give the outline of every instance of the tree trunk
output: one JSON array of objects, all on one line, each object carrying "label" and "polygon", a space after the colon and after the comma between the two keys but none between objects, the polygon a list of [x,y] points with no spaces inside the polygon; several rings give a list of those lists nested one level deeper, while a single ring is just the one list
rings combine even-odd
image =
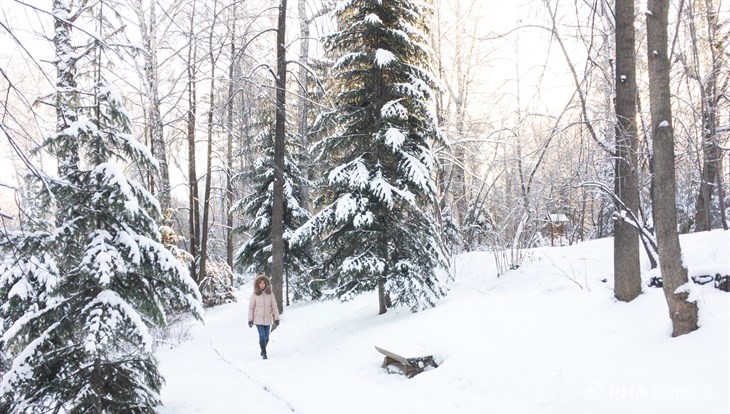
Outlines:
[{"label": "tree trunk", "polygon": [[[704,83],[700,85],[702,89],[701,115],[702,119],[702,146],[703,160],[700,185],[696,201],[695,224],[695,231],[710,231],[716,222],[713,216],[713,199],[716,193],[720,197],[721,190],[715,191],[720,183],[719,167],[721,158],[721,152],[718,145],[717,128],[717,105],[720,99],[718,92],[717,80],[722,68],[721,56],[717,52],[722,50],[722,40],[717,37],[718,23],[717,14],[712,0],[705,0],[707,26],[708,48],[710,54],[711,68],[710,73],[698,80]],[[699,45],[694,41],[696,37],[693,32],[692,36],[695,52]],[[690,27],[694,31],[694,24]],[[722,226],[726,226],[724,220]]]},{"label": "tree trunk", "polygon": [[236,12],[237,8],[235,3],[232,10],[231,47],[231,60],[229,70],[229,82],[227,106],[227,116],[226,127],[227,137],[226,160],[226,209],[225,213],[226,221],[226,258],[228,266],[233,270],[234,249],[233,226],[233,217],[232,208],[234,201],[233,175],[234,171],[233,162],[233,142],[234,138],[233,129],[234,103],[234,81],[236,61]]},{"label": "tree trunk", "polygon": [[[470,61],[473,57],[474,33],[467,35],[465,26],[459,26],[456,31],[455,40],[458,46],[455,50],[456,93],[453,97],[455,110],[455,123],[456,135],[461,142],[454,143],[453,152],[453,159],[457,161],[451,164],[453,177],[452,187],[454,202],[454,208],[452,212],[460,229],[466,224],[467,214],[470,203],[466,174],[468,160],[465,140],[466,128],[466,119],[468,103],[468,96],[471,84]],[[468,15],[470,10],[465,10],[460,1],[456,1],[456,21],[466,21],[464,14]],[[465,38],[473,38],[467,43]]]},{"label": "tree trunk", "polygon": [[689,290],[687,271],[682,260],[682,254],[677,229],[677,217],[675,199],[675,166],[669,79],[670,65],[667,53],[667,38],[668,2],[661,0],[649,0],[647,14],[647,41],[651,115],[652,121],[654,164],[654,196],[655,224],[660,261],[660,268],[663,280],[663,287],[673,326],[672,337],[686,334],[698,328],[698,311],[696,302],[688,302]]},{"label": "tree trunk", "polygon": [[[642,226],[646,229],[640,232],[642,244],[644,247],[650,262],[650,268],[654,269],[658,267],[658,249],[651,250],[656,244],[655,239],[648,239],[647,234],[655,235],[654,229],[648,224],[654,222],[654,184],[652,179],[649,184],[649,196],[651,212],[646,210],[641,202],[639,204],[639,211],[642,222]],[[651,127],[644,117],[641,102],[641,97],[638,93],[636,97],[637,111],[641,123],[642,137],[648,153],[646,167],[648,169],[650,178],[654,176],[654,171],[653,152],[647,149],[652,146],[650,129]]]},{"label": "tree trunk", "polygon": [[[311,208],[309,182],[310,176],[309,137],[309,125],[308,121],[309,105],[308,87],[310,78],[308,68],[310,41],[310,21],[307,16],[307,0],[298,0],[299,28],[300,32],[298,37],[300,42],[298,79],[299,83],[298,110],[298,132],[301,148],[298,154],[299,169],[304,178],[300,186],[301,195],[300,202],[302,207],[309,212]],[[290,287],[289,272],[285,272],[285,293],[286,305],[289,306]]]},{"label": "tree trunk", "polygon": [[138,16],[144,51],[144,77],[148,103],[147,109],[149,120],[150,137],[152,153],[159,162],[159,170],[157,176],[152,175],[152,182],[156,197],[159,201],[163,212],[171,206],[171,201],[168,164],[160,106],[157,54],[157,28],[155,0],[149,0],[149,26],[145,17],[142,0],[138,0]]},{"label": "tree trunk", "polygon": [[201,280],[198,275],[196,263],[198,259],[197,254],[197,250],[199,238],[199,217],[198,188],[196,166],[196,94],[196,74],[193,65],[196,60],[197,54],[195,36],[195,1],[193,1],[191,15],[189,36],[188,63],[187,71],[188,81],[188,102],[189,106],[187,118],[188,162],[189,209],[190,247],[190,253],[194,259],[191,261],[191,275],[199,284]]},{"label": "tree trunk", "polygon": [[[453,146],[453,160],[457,161],[449,163],[451,170],[451,183],[450,187],[453,197],[453,206],[452,214],[459,228],[462,229],[466,225],[468,205],[467,193],[466,176],[465,171],[467,167],[466,152],[464,148],[464,143],[455,142]],[[456,105],[457,110],[456,119],[456,129],[457,135],[460,139],[464,139],[464,120],[466,108],[464,103],[465,97],[461,94],[465,94],[459,86],[459,94],[456,98]],[[469,245],[473,240],[469,240]],[[473,246],[469,246],[470,251]]]},{"label": "tree trunk", "polygon": [[[449,167],[450,161],[447,156],[439,159],[439,167],[436,172],[436,179],[438,195],[438,201],[437,205],[440,216],[437,218],[441,221],[441,216],[448,206],[448,197],[450,193]],[[441,31],[442,24],[440,11],[437,7],[436,16],[436,22],[434,30],[432,30],[432,42],[436,58],[435,63],[438,69],[438,75],[440,79],[446,79],[446,74],[443,62],[442,41],[443,35]],[[448,129],[448,122],[446,105],[444,99],[446,94],[443,88],[436,91],[436,97],[435,101],[438,123],[442,130]]]},{"label": "tree trunk", "polygon": [[388,305],[387,303],[387,299],[384,286],[385,279],[381,277],[378,280],[377,286],[378,290],[379,306],[379,310],[378,314],[381,315],[387,312]]},{"label": "tree trunk", "polygon": [[581,194],[582,194],[581,209],[580,225],[579,229],[580,233],[580,242],[585,242],[585,233],[584,229],[586,228],[585,222],[587,213],[586,213],[588,201],[588,197],[586,193],[585,189],[582,189]]},{"label": "tree trunk", "polygon": [[217,1],[213,0],[213,21],[210,29],[209,42],[209,56],[211,68],[209,89],[210,97],[209,109],[207,119],[207,137],[206,168],[203,207],[203,217],[202,221],[199,276],[201,282],[206,276],[206,267],[208,255],[208,245],[210,226],[209,221],[212,178],[212,163],[213,121],[213,117],[215,106],[215,82],[216,56],[214,52],[213,38],[217,17]]},{"label": "tree trunk", "polygon": [[[616,195],[633,215],[637,218],[639,203],[637,162],[637,150],[636,99],[637,89],[635,69],[634,1],[635,0],[616,0],[616,27],[615,31],[616,45],[616,75],[615,86],[616,90],[615,105],[617,122],[616,127],[616,142],[614,190]],[[619,220],[615,222],[614,239],[614,294],[618,300],[628,302],[637,297],[641,292],[639,231],[635,226],[625,220]]]},{"label": "tree trunk", "polygon": [[722,226],[724,230],[728,230],[729,228],[726,212],[725,196],[722,177],[721,172],[723,169],[722,154],[720,154],[719,160],[716,172],[717,174],[717,184],[719,204],[720,216]]},{"label": "tree trunk", "polygon": [[[700,186],[696,200],[695,223],[695,231],[710,231],[713,227],[713,222],[712,201],[715,194],[716,180],[718,176],[717,165],[720,158],[720,152],[716,142],[715,132],[715,115],[705,102],[702,111],[702,124],[703,137],[702,141],[703,157],[703,164],[701,170],[701,175]],[[707,101],[707,97],[703,100]]]},{"label": "tree trunk", "polygon": [[300,169],[305,179],[301,187],[301,204],[304,209],[310,210],[310,200],[308,180],[310,175],[309,172],[309,162],[308,151],[309,147],[308,132],[308,107],[309,109],[308,95],[309,73],[307,67],[308,67],[310,32],[310,22],[307,18],[307,0],[298,0],[298,6],[300,30],[300,46],[299,57],[300,61],[299,74],[299,120],[298,131],[301,144]]},{"label": "tree trunk", "polygon": [[276,90],[276,119],[274,149],[274,178],[272,208],[271,238],[272,244],[272,258],[271,283],[280,313],[283,312],[283,271],[284,251],[285,247],[283,237],[283,218],[284,214],[283,183],[285,144],[286,100],[286,67],[285,44],[286,14],[287,0],[281,0],[279,8],[277,39],[277,67]]}]

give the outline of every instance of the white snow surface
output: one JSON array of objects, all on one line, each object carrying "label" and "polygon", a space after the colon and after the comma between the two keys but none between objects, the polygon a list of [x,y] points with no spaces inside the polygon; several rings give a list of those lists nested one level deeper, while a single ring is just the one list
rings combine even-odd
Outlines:
[{"label": "white snow surface", "polygon": [[[271,334],[268,360],[260,359],[256,331],[247,327],[246,318],[250,284],[237,293],[240,301],[208,310],[205,323],[191,327],[192,339],[173,349],[159,349],[160,366],[167,383],[162,390],[163,414],[260,412],[264,413],[347,414],[538,413],[630,413],[641,412],[727,414],[730,410],[730,295],[708,284],[694,287],[700,309],[700,330],[674,339],[662,289],[644,287],[644,292],[630,304],[615,301],[612,290],[612,239],[603,239],[566,247],[548,247],[530,250],[523,266],[497,279],[493,253],[481,252],[464,253],[454,259],[455,279],[448,294],[432,309],[413,314],[400,307],[378,317],[376,294],[366,294],[348,302],[298,303],[284,309],[281,326]],[[684,261],[692,275],[694,269],[726,271],[730,266],[730,231],[714,231],[681,236]],[[380,365],[384,357],[375,350],[376,345],[408,357],[433,355],[440,366],[410,379],[385,372]],[[649,273],[646,257],[641,260],[645,279]]]}]

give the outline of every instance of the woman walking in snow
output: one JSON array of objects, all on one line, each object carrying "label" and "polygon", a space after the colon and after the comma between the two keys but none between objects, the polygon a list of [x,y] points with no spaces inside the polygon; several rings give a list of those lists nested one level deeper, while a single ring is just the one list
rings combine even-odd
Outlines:
[{"label": "woman walking in snow", "polygon": [[256,278],[254,285],[254,291],[251,295],[249,303],[248,318],[249,328],[255,324],[258,330],[261,355],[263,359],[267,359],[266,347],[269,341],[269,334],[271,329],[271,325],[278,326],[280,319],[275,297],[272,293],[270,281],[268,277],[261,275]]}]

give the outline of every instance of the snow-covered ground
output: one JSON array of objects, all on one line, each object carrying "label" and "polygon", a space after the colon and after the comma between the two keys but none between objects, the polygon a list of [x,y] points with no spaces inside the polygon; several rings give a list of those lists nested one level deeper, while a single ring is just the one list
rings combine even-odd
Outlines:
[{"label": "snow-covered ground", "polygon": [[[455,258],[455,280],[448,295],[433,309],[414,314],[403,308],[377,316],[377,296],[369,293],[351,302],[298,303],[285,309],[281,325],[271,336],[268,361],[260,360],[256,330],[248,328],[245,316],[251,285],[239,292],[239,302],[207,310],[204,324],[191,327],[192,339],[175,348],[157,351],[166,383],[162,393],[164,414],[287,413],[324,414],[563,413],[730,413],[730,295],[707,284],[699,287],[700,330],[674,339],[662,290],[644,287],[644,293],[631,303],[617,303],[612,294],[612,239],[603,239],[573,246],[533,249],[522,267],[497,279],[492,253],[474,252]],[[730,274],[730,234],[727,230],[681,236],[684,257],[691,274],[706,270]],[[410,379],[386,373],[380,366],[383,356],[374,349],[375,345],[409,356],[433,355],[441,366]]]}]

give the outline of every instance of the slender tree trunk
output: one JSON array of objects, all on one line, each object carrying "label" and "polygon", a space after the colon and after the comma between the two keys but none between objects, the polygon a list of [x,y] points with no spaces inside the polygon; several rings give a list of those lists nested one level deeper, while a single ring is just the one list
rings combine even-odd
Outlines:
[{"label": "slender tree trunk", "polygon": [[689,289],[687,270],[682,260],[682,254],[677,229],[677,219],[675,199],[675,168],[669,74],[670,66],[667,51],[667,40],[668,2],[664,0],[649,0],[647,14],[647,40],[650,98],[653,138],[655,198],[654,202],[656,234],[660,260],[660,268],[663,280],[663,287],[673,326],[673,337],[685,334],[698,329],[698,314],[697,303],[688,301]]},{"label": "slender tree trunk", "polygon": [[188,102],[189,106],[187,118],[188,160],[189,211],[190,241],[190,253],[194,258],[191,264],[191,275],[199,284],[200,280],[197,270],[199,231],[199,205],[198,188],[196,166],[196,96],[196,71],[194,65],[197,59],[196,57],[197,53],[194,27],[195,19],[195,1],[193,1],[191,8],[191,15],[189,36],[187,76],[188,76]]},{"label": "slender tree trunk", "polygon": [[[650,266],[650,269],[655,269],[659,266],[658,248],[656,243],[656,239],[653,228],[648,227],[646,223],[648,222],[646,210],[641,207],[641,201],[640,203],[639,216],[642,222],[641,238],[640,239],[648,258]],[[653,168],[650,174],[653,176]],[[650,163],[651,166],[654,163]]]},{"label": "slender tree trunk", "polygon": [[150,137],[152,153],[159,162],[159,170],[157,176],[152,175],[152,187],[163,211],[171,206],[169,171],[162,119],[160,109],[157,51],[157,39],[156,0],[149,0],[149,26],[145,16],[142,0],[138,0],[138,16],[144,51],[144,79],[148,102],[147,112],[149,121]]},{"label": "slender tree trunk", "polygon": [[587,213],[586,213],[588,201],[588,197],[584,188],[581,191],[582,195],[581,208],[580,229],[579,227],[580,234],[580,242],[585,241],[585,233],[584,229],[586,228],[585,222]]},{"label": "slender tree trunk", "polygon": [[94,366],[91,377],[91,390],[95,395],[94,407],[93,408],[95,414],[103,414],[105,411],[105,405],[104,396],[106,392],[104,385],[106,381],[102,377],[101,373],[103,368],[101,359],[97,357],[93,361],[93,366]]},{"label": "slender tree trunk", "polygon": [[377,286],[378,290],[379,310],[378,314],[381,315],[387,312],[387,303],[385,290],[384,286],[385,278],[379,278]]},{"label": "slender tree trunk", "polygon": [[211,68],[210,77],[210,99],[209,110],[207,116],[207,137],[206,168],[203,207],[203,217],[202,221],[199,277],[201,281],[207,276],[206,269],[208,254],[208,244],[210,228],[210,206],[212,179],[213,125],[213,117],[215,106],[215,79],[216,59],[214,51],[213,38],[217,15],[217,0],[213,0],[213,21],[210,29],[209,42],[209,56]]},{"label": "slender tree trunk", "polygon": [[[642,218],[642,225],[646,230],[640,232],[642,244],[644,247],[650,262],[650,268],[654,269],[658,267],[658,249],[652,249],[656,244],[655,239],[650,239],[645,235],[648,233],[654,235],[654,229],[648,223],[654,223],[654,183],[651,179],[649,186],[649,196],[651,212],[646,211],[641,202],[639,204],[640,217]],[[648,169],[650,178],[654,176],[653,152],[651,150],[652,144],[650,138],[651,134],[649,130],[650,126],[646,120],[642,109],[641,98],[638,93],[636,97],[637,111],[641,124],[642,135],[644,142],[647,147],[648,156],[646,158],[648,161],[646,165]]]},{"label": "slender tree trunk", "polygon": [[[384,269],[377,276],[377,286],[379,315],[386,313],[389,306],[388,296],[385,285],[389,271],[389,238],[387,233],[388,225],[386,224],[383,229],[378,231],[378,248],[380,249],[379,256],[385,263]],[[382,74],[374,67],[369,70],[377,80],[374,96],[371,99],[375,102],[385,99],[385,81]],[[383,149],[380,145],[376,145],[374,149],[374,158],[378,160],[381,159],[381,152]],[[370,135],[378,129],[374,122],[370,126]]]},{"label": "slender tree trunk", "polygon": [[[512,253],[523,247],[520,242],[524,223],[529,223],[530,219],[530,186],[525,176],[526,171],[523,162],[522,145],[523,115],[521,109],[521,82],[519,76],[520,72],[519,65],[519,46],[515,53],[516,90],[517,122],[517,133],[514,138],[516,155],[515,159],[516,175],[519,181],[520,195],[521,204],[523,209],[522,216],[519,222],[515,223],[515,230],[511,248]],[[519,39],[516,43],[519,45]]]},{"label": "slender tree trunk", "polygon": [[722,154],[720,152],[718,165],[716,171],[717,177],[716,181],[717,183],[719,204],[720,214],[721,223],[724,230],[728,230],[730,228],[728,222],[726,211],[725,196],[721,171],[723,171]]},{"label": "slender tree trunk", "polygon": [[286,93],[286,67],[285,44],[286,14],[287,0],[281,0],[279,8],[277,39],[277,67],[276,90],[276,118],[274,152],[274,178],[272,208],[271,240],[272,244],[272,261],[271,282],[279,311],[283,313],[283,266],[285,245],[283,238],[283,224],[284,210],[283,189],[285,153]]},{"label": "slender tree trunk", "polygon": [[[712,229],[713,225],[713,216],[712,201],[715,194],[716,180],[718,176],[717,165],[720,158],[720,152],[716,142],[715,131],[715,115],[707,105],[707,98],[705,98],[702,113],[702,124],[703,137],[702,141],[703,157],[700,185],[696,200],[695,223],[695,232],[708,231]],[[709,92],[706,90],[703,96]]]},{"label": "slender tree trunk", "polygon": [[[298,78],[299,76],[299,120],[298,131],[301,144],[300,169],[304,177],[308,180],[310,176],[309,171],[309,162],[308,151],[309,147],[308,130],[308,112],[309,108],[308,95],[309,73],[307,69],[308,65],[310,41],[310,22],[307,18],[307,0],[298,0],[298,7],[300,31],[300,49],[299,54],[300,64]],[[309,186],[306,179],[301,188],[301,204],[304,209],[310,210],[310,203]]]},{"label": "slender tree trunk", "polygon": [[[379,305],[379,310],[378,314],[381,315],[387,312],[388,308],[390,308],[392,304],[389,296],[385,288],[386,277],[382,276],[378,278],[377,286]],[[380,254],[381,257],[385,258],[386,263],[382,275],[386,275],[390,272],[388,263],[389,253],[388,239],[387,230],[382,232],[381,233],[379,239],[380,249],[382,250]]]},{"label": "slender tree trunk", "polygon": [[[438,195],[438,202],[437,206],[440,213],[439,220],[440,222],[442,213],[447,207],[448,197],[450,192],[449,187],[450,187],[449,172],[451,163],[448,158],[443,157],[439,161],[439,167],[436,173],[436,179]],[[436,19],[435,30],[432,31],[432,42],[436,56],[435,63],[438,69],[438,75],[440,79],[446,79],[446,74],[443,62],[442,41],[443,35],[441,31],[442,24],[441,19],[440,7],[437,7],[435,15]],[[436,92],[436,107],[438,124],[443,130],[447,129],[447,113],[446,104],[444,103],[445,91],[441,89]]]},{"label": "slender tree trunk", "polygon": [[[298,133],[301,147],[298,153],[298,161],[300,171],[304,178],[300,187],[301,195],[300,203],[305,210],[310,211],[311,207],[309,182],[310,176],[309,138],[309,124],[308,120],[309,106],[309,95],[308,90],[310,77],[308,68],[310,41],[310,21],[307,16],[307,0],[298,0],[299,30],[299,43],[300,41],[298,79],[299,83],[298,112]],[[289,272],[285,272],[285,293],[284,295],[287,307],[289,305],[290,287]]]},{"label": "slender tree trunk", "polygon": [[[638,191],[637,152],[638,148],[636,118],[636,102],[637,90],[635,66],[634,0],[616,0],[615,6],[616,18],[616,77],[615,86],[616,90],[615,105],[617,122],[616,127],[616,145],[614,189],[617,196],[634,216],[638,218],[639,196]],[[617,299],[628,302],[637,297],[641,292],[639,231],[635,226],[625,220],[619,220],[615,222],[614,239],[614,293]]]},{"label": "slender tree trunk", "polygon": [[[466,174],[468,159],[465,147],[466,119],[468,100],[468,95],[470,91],[470,61],[474,53],[474,41],[475,33],[466,33],[466,27],[461,25],[456,29],[455,41],[457,46],[455,50],[456,92],[454,97],[455,115],[455,124],[456,134],[461,143],[455,142],[453,156],[457,163],[450,164],[453,169],[452,176],[453,180],[451,188],[453,192],[454,202],[454,216],[460,228],[466,224],[470,199],[467,182]],[[460,0],[455,3],[457,21],[465,21],[470,12],[469,6],[464,6]]]},{"label": "slender tree trunk", "polygon": [[234,138],[233,129],[234,101],[234,81],[236,62],[236,12],[237,8],[234,4],[232,12],[231,43],[231,60],[229,70],[229,82],[227,106],[227,119],[226,123],[227,127],[226,170],[226,209],[225,213],[226,221],[226,257],[227,263],[231,269],[233,269],[234,249],[233,226],[233,217],[232,208],[234,200],[233,175],[234,171],[233,162],[233,142]]},{"label": "slender tree trunk", "polygon": [[[696,201],[695,224],[695,231],[710,231],[716,221],[713,212],[713,199],[716,194],[720,195],[721,190],[715,191],[720,183],[719,165],[721,158],[721,152],[718,145],[717,130],[717,105],[720,99],[718,93],[717,80],[722,67],[718,51],[722,50],[722,41],[717,37],[718,23],[718,17],[712,0],[704,0],[707,25],[708,49],[710,54],[711,68],[710,73],[697,79],[701,82],[702,92],[702,103],[701,107],[702,125],[702,147],[703,159],[700,186]],[[695,55],[698,47],[695,34],[692,33]],[[723,219],[723,227],[728,226]],[[694,33],[694,25],[690,26]]]}]

